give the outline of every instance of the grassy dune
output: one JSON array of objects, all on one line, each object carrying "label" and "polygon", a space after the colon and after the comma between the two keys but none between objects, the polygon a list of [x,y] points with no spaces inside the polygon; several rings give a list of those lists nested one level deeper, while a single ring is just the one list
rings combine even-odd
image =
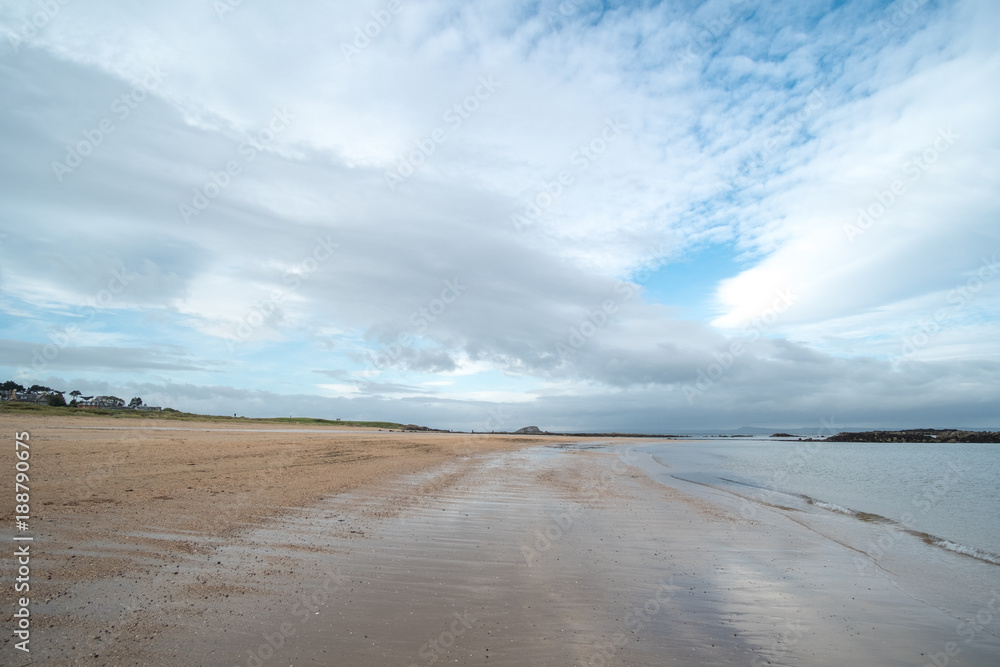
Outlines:
[{"label": "grassy dune", "polygon": [[144,419],[171,421],[228,422],[235,424],[270,424],[275,423],[363,427],[401,430],[405,428],[404,424],[382,421],[340,421],[303,417],[277,418],[250,418],[213,415],[205,415],[182,412],[167,408],[162,411],[114,410],[66,407],[57,407],[29,403],[7,402],[0,402],[0,414],[20,414],[62,416],[83,416],[87,417],[98,416],[125,420]]}]

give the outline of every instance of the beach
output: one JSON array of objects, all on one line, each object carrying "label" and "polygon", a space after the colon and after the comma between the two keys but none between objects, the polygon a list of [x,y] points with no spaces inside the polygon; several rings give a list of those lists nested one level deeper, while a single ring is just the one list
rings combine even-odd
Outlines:
[{"label": "beach", "polygon": [[[857,567],[866,554],[796,517],[794,508],[758,503],[750,514],[739,498],[684,482],[665,483],[648,473],[650,456],[632,441],[296,428],[153,422],[130,424],[99,418],[0,417],[12,451],[15,431],[31,435],[31,653],[17,651],[11,636],[2,646],[2,664],[19,665],[441,665],[996,665],[999,654],[1000,600],[985,583],[973,625],[907,589],[891,573]],[[0,538],[13,546],[13,500],[5,506]],[[3,586],[4,623],[13,630],[14,591]],[[13,556],[1,563],[5,583],[17,575]]]}]

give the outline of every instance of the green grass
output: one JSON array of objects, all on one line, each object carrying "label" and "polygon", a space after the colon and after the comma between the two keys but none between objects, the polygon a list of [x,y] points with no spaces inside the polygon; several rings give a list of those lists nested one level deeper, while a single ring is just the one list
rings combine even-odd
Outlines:
[{"label": "green grass", "polygon": [[235,418],[227,418],[233,421],[245,422],[250,421],[273,423],[313,424],[317,425],[356,426],[389,429],[403,429],[404,425],[399,423],[378,421],[340,421],[317,418],[298,417],[300,418],[291,417],[289,418],[257,418],[251,419]]},{"label": "green grass", "polygon": [[338,421],[325,419],[301,417],[281,418],[248,418],[214,415],[206,415],[182,412],[167,408],[162,411],[112,410],[66,407],[56,407],[38,404],[11,402],[0,402],[0,413],[63,416],[99,416],[125,420],[146,419],[173,421],[224,422],[238,424],[253,424],[286,423],[291,424],[366,427],[388,429],[404,429],[404,424],[380,421]]}]

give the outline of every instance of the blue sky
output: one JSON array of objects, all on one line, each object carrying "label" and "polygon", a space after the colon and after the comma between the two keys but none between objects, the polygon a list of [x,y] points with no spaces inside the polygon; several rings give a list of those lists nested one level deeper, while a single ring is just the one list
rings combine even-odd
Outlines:
[{"label": "blue sky", "polygon": [[693,249],[683,257],[627,277],[642,287],[644,296],[647,301],[675,308],[678,316],[687,319],[709,321],[717,314],[713,297],[717,285],[723,280],[736,276],[744,264],[738,252],[730,245],[721,242],[701,249]]},{"label": "blue sky", "polygon": [[551,429],[663,431],[748,425],[901,427],[919,425],[997,426],[1000,294],[1000,85],[1000,7],[982,1],[818,2],[451,2],[443,0],[297,4],[280,7],[189,0],[163,7],[121,2],[0,4],[0,322],[0,376],[89,393],[108,393],[198,412],[384,419],[460,429],[536,425]]}]

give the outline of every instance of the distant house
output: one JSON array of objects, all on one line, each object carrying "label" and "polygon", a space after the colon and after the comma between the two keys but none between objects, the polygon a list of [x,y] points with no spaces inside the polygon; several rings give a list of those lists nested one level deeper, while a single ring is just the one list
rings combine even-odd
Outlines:
[{"label": "distant house", "polygon": [[120,398],[112,396],[97,396],[78,403],[77,407],[93,409],[125,409],[125,401]]},{"label": "distant house", "polygon": [[[5,401],[40,404],[47,404],[50,397],[56,394],[60,394],[64,392],[49,391],[33,392],[13,390],[0,390],[0,401]],[[126,403],[123,399],[113,396],[94,396],[77,398],[76,407],[94,409],[127,409]],[[154,406],[140,405],[132,409],[154,412],[162,411],[162,407]]]},{"label": "distant house", "polygon": [[0,391],[0,400],[6,401],[28,403],[43,404],[47,403],[48,397],[51,393],[58,393],[56,392],[34,392],[11,390]]}]

